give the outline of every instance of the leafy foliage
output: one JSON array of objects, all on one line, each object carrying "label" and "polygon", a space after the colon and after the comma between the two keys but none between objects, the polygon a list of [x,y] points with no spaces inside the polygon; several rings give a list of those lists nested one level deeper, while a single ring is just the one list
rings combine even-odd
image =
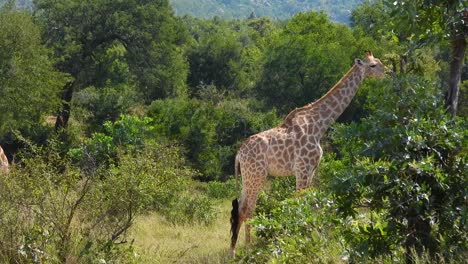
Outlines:
[{"label": "leafy foliage", "polygon": [[184,19],[193,38],[193,44],[188,51],[188,57],[190,68],[190,73],[188,79],[188,83],[190,87],[191,95],[196,96],[207,85],[214,85],[219,91],[228,92],[245,97],[246,93],[252,93],[252,90],[257,82],[261,69],[262,52],[264,45],[265,37],[275,30],[275,25],[271,20],[265,19],[251,19],[241,22],[235,21],[229,22],[216,19],[210,21],[188,18]]},{"label": "leafy foliage", "polygon": [[261,1],[255,1],[243,0],[239,1],[225,0],[206,0],[195,2],[187,0],[171,0],[177,14],[183,15],[188,14],[198,17],[207,18],[211,18],[215,16],[226,18],[239,18],[244,19],[250,16],[268,16],[277,19],[288,19],[294,15],[301,12],[303,13],[314,10],[316,11],[323,10],[330,16],[333,21],[344,23],[349,23],[350,10],[363,1],[359,0],[347,1],[326,1],[328,2],[314,0],[296,1],[283,1],[279,0]]},{"label": "leafy foliage", "polygon": [[[1,222],[9,227],[0,232],[3,242],[0,246],[0,258],[37,261],[79,261],[87,262],[101,258],[118,258],[120,254],[114,255],[117,243],[126,241],[126,233],[136,217],[159,201],[163,201],[168,195],[174,195],[182,190],[185,182],[191,177],[191,171],[180,166],[179,158],[173,149],[156,145],[142,149],[137,153],[119,155],[120,165],[112,165],[108,170],[99,168],[90,173],[83,173],[71,163],[70,159],[61,157],[57,149],[58,145],[54,143],[47,148],[33,148],[21,156],[22,163],[16,166],[11,177],[2,177]],[[16,255],[18,250],[24,253]]]},{"label": "leafy foliage", "polygon": [[234,197],[239,194],[235,192],[238,191],[239,187],[235,185],[239,185],[238,181],[233,179],[228,180],[224,182],[218,181],[211,181],[207,183],[206,189],[205,191],[208,197],[218,199],[231,199],[229,198]]},{"label": "leafy foliage", "polygon": [[55,110],[59,104],[59,93],[62,86],[67,79],[67,75],[61,73],[54,69],[49,50],[41,44],[41,32],[38,26],[34,24],[33,19],[28,13],[15,11],[5,7],[0,9],[0,63],[0,117],[0,137],[13,130],[27,130],[41,125],[43,116]]},{"label": "leafy foliage", "polygon": [[336,206],[333,200],[322,191],[310,190],[295,195],[293,190],[295,185],[292,178],[273,180],[271,188],[266,192],[262,193],[259,199],[259,207],[255,219],[251,222],[255,227],[257,239],[252,251],[239,257],[244,263],[332,263],[339,262],[345,249],[339,244],[340,234],[336,226]]},{"label": "leafy foliage", "polygon": [[128,115],[122,115],[118,121],[114,122],[107,121],[104,125],[104,131],[100,132],[94,133],[91,138],[87,139],[81,147],[72,149],[68,153],[77,160],[80,160],[81,164],[87,168],[92,170],[104,164],[110,165],[118,161],[116,159],[119,149],[123,150],[124,149],[128,152],[136,152],[145,146],[148,138],[155,137],[154,128],[151,124],[152,119],[147,117],[141,119],[137,117]]},{"label": "leafy foliage", "polygon": [[187,157],[200,172],[202,177],[207,180],[219,179],[226,180],[228,175],[232,173],[235,153],[240,140],[251,134],[259,132],[276,124],[277,120],[274,112],[261,113],[256,111],[253,105],[256,101],[226,100],[217,103],[195,99],[188,100],[184,99],[168,99],[154,102],[149,110],[149,114],[155,121],[155,129],[159,134],[183,143],[187,151]]},{"label": "leafy foliage", "polygon": [[173,16],[168,0],[111,2],[105,1],[60,1],[38,0],[35,2],[35,16],[45,29],[43,38],[58,59],[56,65],[59,70],[70,74],[74,79],[66,84],[63,88],[62,97],[62,105],[56,125],[57,129],[67,127],[71,113],[71,102],[73,98],[74,92],[89,86],[100,87],[114,87],[119,84],[137,88],[140,96],[147,103],[157,98],[171,97],[186,94],[186,87],[187,65],[183,57],[182,49],[187,37],[186,32],[179,20]]},{"label": "leafy foliage", "polygon": [[[349,166],[334,182],[333,190],[343,216],[356,219],[361,206],[368,207],[371,215],[377,215],[379,220],[362,225],[347,236],[351,245],[356,245],[355,256],[365,255],[376,256],[393,252],[403,245],[408,259],[413,249],[420,255],[426,249],[434,256],[439,253],[448,260],[467,249],[463,238],[468,232],[462,223],[466,220],[466,199],[465,195],[467,167],[466,160],[466,149],[463,144],[466,139],[466,122],[448,119],[441,108],[441,97],[430,91],[432,84],[413,78],[396,79],[392,85],[387,85],[375,90],[371,98],[375,99],[367,106],[375,109],[375,113],[360,123],[347,126],[337,126],[333,137],[333,142],[340,145],[343,162]],[[421,99],[427,104],[421,105]]]},{"label": "leafy foliage", "polygon": [[[280,109],[281,113],[286,113],[295,107],[307,104],[319,98],[335,84],[351,66],[350,62],[362,50],[349,27],[332,23],[323,13],[307,13],[297,15],[287,22],[281,32],[272,36],[266,49],[265,54],[266,60],[258,90],[259,95],[272,105]],[[367,46],[374,46],[369,38]]]}]

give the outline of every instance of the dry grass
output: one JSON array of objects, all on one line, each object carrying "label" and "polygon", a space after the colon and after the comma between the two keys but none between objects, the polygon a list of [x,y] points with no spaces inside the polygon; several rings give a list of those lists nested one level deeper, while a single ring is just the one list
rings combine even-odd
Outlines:
[{"label": "dry grass", "polygon": [[164,218],[155,213],[138,218],[132,230],[132,235],[135,239],[135,244],[141,254],[143,263],[230,263],[228,256],[228,250],[230,238],[230,226],[229,221],[231,205],[229,201],[223,201],[218,205],[219,209],[218,218],[213,225],[207,226],[194,224],[182,226],[178,225],[173,225],[164,220]]}]

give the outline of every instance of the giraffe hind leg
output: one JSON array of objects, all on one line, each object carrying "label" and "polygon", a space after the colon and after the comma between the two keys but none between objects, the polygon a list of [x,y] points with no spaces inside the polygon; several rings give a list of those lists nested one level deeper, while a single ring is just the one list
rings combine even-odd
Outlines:
[{"label": "giraffe hind leg", "polygon": [[[258,174],[258,177],[255,177],[256,182],[250,186],[246,196],[242,202],[242,206],[243,211],[244,219],[249,219],[253,217],[255,212],[256,205],[258,197],[258,193],[262,190],[267,177],[267,172],[265,169],[263,172]],[[245,233],[246,245],[250,244],[251,238],[251,233],[250,235],[251,225],[246,223],[245,228]]]}]

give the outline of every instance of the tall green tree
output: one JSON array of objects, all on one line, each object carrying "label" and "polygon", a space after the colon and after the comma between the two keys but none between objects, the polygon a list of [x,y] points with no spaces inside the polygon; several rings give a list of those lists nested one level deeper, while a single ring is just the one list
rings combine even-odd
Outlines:
[{"label": "tall green tree", "polygon": [[196,90],[196,87],[203,84],[214,85],[224,90],[234,90],[236,77],[235,65],[240,61],[241,55],[242,47],[238,40],[239,34],[228,27],[227,23],[223,21],[211,21],[195,20],[200,24],[207,23],[202,31],[192,31],[196,39],[193,48],[189,51],[188,56],[190,67],[190,72],[188,80],[188,84]]},{"label": "tall green tree", "polygon": [[468,34],[468,5],[466,1],[456,0],[441,1],[419,0],[413,1],[400,0],[396,1],[384,1],[387,8],[387,12],[393,17],[392,28],[399,32],[409,32],[404,37],[414,42],[419,42],[434,43],[444,39],[450,42],[451,50],[451,54],[449,58],[450,69],[449,70],[449,79],[445,96],[445,105],[449,113],[456,115],[457,111],[462,69],[466,53]]},{"label": "tall green tree", "polygon": [[0,138],[12,130],[30,128],[41,123],[41,119],[44,115],[49,114],[59,105],[59,92],[68,77],[54,69],[50,50],[41,44],[41,32],[39,27],[34,24],[32,17],[29,13],[15,10],[10,6],[6,6],[0,9],[0,124]]},{"label": "tall green tree", "polygon": [[212,85],[216,86],[218,90],[233,92],[239,95],[244,95],[252,90],[256,84],[262,68],[261,60],[263,53],[264,39],[275,27],[272,21],[265,18],[261,19],[252,19],[245,21],[224,21],[217,18],[210,20],[204,20],[185,17],[184,20],[193,38],[193,43],[188,52],[188,59],[190,67],[190,71],[188,79],[188,84],[193,95],[197,94],[204,85]]},{"label": "tall green tree", "polygon": [[356,39],[349,27],[331,22],[323,13],[310,12],[298,14],[286,23],[282,31],[270,38],[265,51],[265,57],[264,68],[258,88],[258,96],[271,105],[277,107],[283,114],[293,108],[316,100],[332,87],[346,72],[350,67],[355,57],[360,56],[364,50],[373,48],[376,44],[370,39]]},{"label": "tall green tree", "polygon": [[43,24],[45,28],[44,40],[47,45],[52,48],[59,59],[56,67],[62,71],[68,73],[75,78],[64,86],[62,97],[63,105],[57,119],[56,128],[66,127],[70,116],[70,103],[74,92],[82,88],[92,85],[99,77],[94,68],[98,54],[105,52],[108,48],[119,44],[126,48],[125,59],[129,66],[130,70],[147,102],[160,98],[184,93],[187,68],[181,46],[186,42],[186,32],[175,17],[167,0],[137,1],[138,0],[122,1],[88,0],[84,1],[74,0],[36,0],[36,16]]}]

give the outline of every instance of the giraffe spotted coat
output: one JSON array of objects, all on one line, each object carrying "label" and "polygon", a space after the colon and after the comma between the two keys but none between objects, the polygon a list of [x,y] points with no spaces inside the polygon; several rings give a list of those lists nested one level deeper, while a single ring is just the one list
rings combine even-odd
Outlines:
[{"label": "giraffe spotted coat", "polygon": [[[354,66],[349,70],[341,80],[320,99],[303,107],[295,109],[287,115],[281,125],[254,135],[248,138],[241,146],[236,156],[235,167],[237,176],[237,166],[239,166],[242,178],[242,190],[238,208],[238,214],[232,214],[237,218],[238,224],[233,224],[232,229],[233,235],[231,243],[231,253],[233,255],[240,225],[247,219],[253,216],[258,194],[264,185],[268,175],[275,176],[289,176],[294,175],[296,179],[296,189],[300,190],[309,187],[313,177],[322,157],[323,152],[320,144],[320,140],[330,126],[344,111],[350,103],[363,79],[367,77],[383,77],[385,69],[384,65],[369,52],[363,60],[357,59]],[[250,226],[246,224],[246,243],[250,242]]]}]

